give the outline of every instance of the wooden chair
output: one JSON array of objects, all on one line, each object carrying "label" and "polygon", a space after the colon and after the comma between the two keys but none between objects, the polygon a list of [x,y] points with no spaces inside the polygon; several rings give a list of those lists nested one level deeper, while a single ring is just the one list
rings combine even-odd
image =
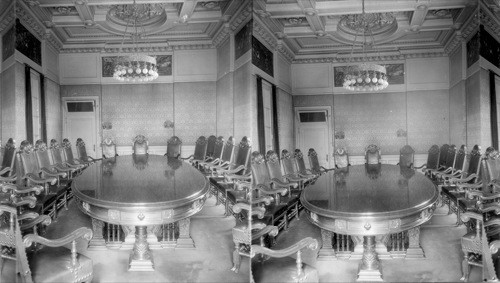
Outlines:
[{"label": "wooden chair", "polygon": [[101,159],[96,159],[88,155],[86,149],[85,143],[82,138],[77,138],[76,144],[76,148],[78,159],[83,161],[84,162],[89,163],[91,164]]},{"label": "wooden chair", "polygon": [[78,159],[73,157],[73,151],[71,146],[71,142],[66,138],[64,138],[61,144],[64,154],[64,162],[66,163],[74,166],[81,165],[85,167],[89,166],[92,162],[90,162]]},{"label": "wooden chair", "polygon": [[227,167],[231,161],[233,156],[234,146],[234,140],[232,136],[227,139],[229,140],[224,142],[220,158],[217,158],[210,162],[204,164],[204,166],[208,171],[209,169],[213,176],[214,175],[217,169],[220,168],[227,168]]},{"label": "wooden chair", "polygon": [[218,138],[214,135],[212,135],[207,138],[207,145],[206,156],[205,160],[211,159],[214,157],[216,145],[217,139]]},{"label": "wooden chair", "polygon": [[70,163],[66,162],[65,154],[64,153],[65,149],[53,138],[50,142],[50,150],[52,158],[53,164],[57,164],[56,169],[69,173],[67,177],[71,179],[73,178],[85,168],[85,164],[78,164]]},{"label": "wooden chair", "polygon": [[440,156],[440,152],[439,147],[438,145],[433,145],[429,148],[428,153],[427,162],[419,167],[415,167],[414,169],[422,170],[422,172],[433,169],[437,169]]},{"label": "wooden chair", "polygon": [[52,162],[46,143],[41,140],[37,140],[35,143],[34,152],[36,156],[38,163],[38,167],[40,168],[41,176],[44,178],[55,177],[57,180],[57,186],[60,186],[61,183],[60,178],[67,178],[68,174],[66,171],[61,168],[61,170],[57,170]]},{"label": "wooden chair", "polygon": [[167,142],[167,151],[165,155],[166,156],[176,158],[180,158],[181,154],[181,149],[182,141],[176,136],[172,136]]},{"label": "wooden chair", "polygon": [[303,155],[300,149],[295,149],[294,153],[294,157],[296,164],[297,172],[303,176],[310,179],[310,180],[314,180],[318,178],[320,174],[316,174],[311,171],[312,170],[307,169],[304,160]]},{"label": "wooden chair", "polygon": [[444,163],[434,170],[431,170],[427,171],[428,175],[431,179],[435,179],[438,174],[448,170],[451,170],[453,167],[457,153],[457,149],[455,145],[450,145],[446,154]]},{"label": "wooden chair", "polygon": [[319,276],[317,270],[313,267],[307,264],[304,264],[302,260],[302,249],[309,249],[317,252],[319,245],[317,240],[310,237],[308,237],[286,248],[279,250],[272,250],[261,245],[251,245],[251,256],[252,258],[259,254],[271,257],[271,259],[264,261],[252,261],[252,274],[254,282],[319,282]]},{"label": "wooden chair", "polygon": [[212,172],[206,169],[211,165],[215,166],[220,160],[221,159],[224,147],[224,137],[220,136],[216,138],[214,145],[213,153],[211,155],[208,149],[208,143],[207,146],[207,157],[204,161],[200,162],[198,162],[199,168],[199,170],[207,174]]},{"label": "wooden chair", "polygon": [[404,145],[400,150],[399,160],[398,165],[407,167],[412,168],[413,168],[414,162],[414,157],[415,153],[414,149],[410,146],[408,145]]},{"label": "wooden chair", "polygon": [[[0,238],[8,238],[15,239],[14,247],[16,251],[18,277],[20,282],[91,282],[93,275],[93,264],[91,259],[83,255],[77,253],[76,242],[77,238],[83,238],[89,241],[92,237],[92,230],[88,228],[79,228],[64,237],[57,239],[47,239],[35,234],[29,234],[22,237],[20,226],[15,215],[15,236],[13,237],[0,229]],[[27,248],[31,247],[35,243],[43,244],[43,247],[35,252],[28,251]],[[0,211],[15,214],[11,207],[0,206]],[[71,243],[71,250],[62,247]],[[28,253],[33,254],[28,257]]]},{"label": "wooden chair", "polygon": [[430,177],[432,172],[440,170],[443,170],[447,168],[446,163],[447,165],[447,158],[450,152],[449,149],[450,149],[450,145],[448,144],[444,144],[440,147],[439,151],[439,155],[438,164],[436,168],[429,168],[424,170],[423,172]]},{"label": "wooden chair", "polygon": [[133,153],[137,155],[144,154],[148,154],[148,141],[146,137],[142,135],[137,135],[133,140]]},{"label": "wooden chair", "polygon": [[335,168],[330,168],[328,169],[320,165],[316,151],[312,148],[311,147],[308,151],[308,156],[310,167],[311,172],[318,175],[319,174],[320,175],[334,169]]},{"label": "wooden chair", "polygon": [[0,172],[0,182],[4,182],[11,183],[15,182],[17,177],[15,168],[16,154],[16,150],[14,141],[11,137],[9,139],[3,148],[1,148],[2,154],[2,158]]},{"label": "wooden chair", "polygon": [[200,136],[197,140],[195,144],[195,148],[194,153],[190,156],[186,158],[181,158],[188,161],[189,163],[198,168],[199,167],[199,163],[205,161],[206,157],[207,147],[208,143],[206,138],[204,136]]},{"label": "wooden chair", "polygon": [[[464,255],[462,266],[463,275],[461,280],[468,281],[471,265],[482,267],[483,271],[482,276],[483,281],[492,282],[498,282],[492,256],[497,253],[500,246],[500,241],[495,234],[498,234],[498,229],[500,225],[500,219],[496,218],[495,219],[485,220],[484,215],[480,212],[467,212],[461,215],[462,221],[467,222],[473,220],[477,222],[471,226],[475,226],[475,230],[471,230],[461,238],[461,245]],[[493,233],[489,232],[487,229],[491,230]],[[500,212],[500,206],[497,211]]]},{"label": "wooden chair", "polygon": [[365,163],[368,164],[379,164],[381,159],[381,153],[380,149],[377,145],[371,144],[372,145],[368,145],[365,150]]},{"label": "wooden chair", "polygon": [[47,193],[49,185],[56,185],[57,181],[56,175],[51,176],[49,173],[47,177],[39,177],[42,171],[38,164],[38,161],[32,145],[26,140],[21,143],[18,155],[20,160],[19,161],[21,171],[19,175],[21,179],[26,181],[28,185],[43,185]]},{"label": "wooden chair", "polygon": [[444,180],[460,176],[461,174],[465,169],[468,156],[467,149],[466,145],[462,145],[458,150],[455,155],[455,159],[452,166],[440,172],[437,172],[434,174],[435,178],[435,184],[439,184],[443,183]]},{"label": "wooden chair", "polygon": [[108,137],[104,139],[101,145],[102,149],[102,154],[103,158],[111,158],[117,156],[118,156],[116,148],[116,145],[112,139]]},{"label": "wooden chair", "polygon": [[294,159],[287,149],[283,149],[282,152],[281,157],[281,161],[283,168],[284,173],[283,177],[290,182],[295,182],[299,183],[299,188],[303,189],[305,186],[306,182],[308,182],[312,180],[312,176],[310,175],[303,175],[299,173],[296,167],[296,163]]},{"label": "wooden chair", "polygon": [[344,168],[351,165],[349,161],[349,156],[347,150],[344,148],[337,148],[334,153],[334,157],[335,167],[338,168]]}]

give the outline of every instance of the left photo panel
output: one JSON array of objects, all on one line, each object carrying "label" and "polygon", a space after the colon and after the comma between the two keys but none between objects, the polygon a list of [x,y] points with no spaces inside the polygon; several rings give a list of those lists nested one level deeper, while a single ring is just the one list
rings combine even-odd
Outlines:
[{"label": "left photo panel", "polygon": [[251,232],[248,216],[252,215],[251,206],[244,203],[252,183],[251,156],[256,127],[250,108],[254,106],[251,53],[252,0],[193,1],[189,0],[159,1],[148,0],[98,1],[0,0],[0,118],[1,162],[0,179],[0,282],[251,282],[250,258]]}]

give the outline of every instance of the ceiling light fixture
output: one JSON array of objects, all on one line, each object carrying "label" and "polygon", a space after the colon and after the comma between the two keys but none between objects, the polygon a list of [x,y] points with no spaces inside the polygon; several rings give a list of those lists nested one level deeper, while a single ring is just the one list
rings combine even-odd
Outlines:
[{"label": "ceiling light fixture", "polygon": [[[372,41],[371,45],[374,46],[373,29],[382,26],[387,25],[387,23],[395,20],[392,14],[382,13],[365,14],[365,5],[364,0],[362,2],[362,15],[345,15],[343,20],[356,32],[351,51],[351,55],[349,59],[349,64],[346,69],[344,77],[343,87],[348,90],[353,91],[376,91],[384,89],[389,85],[387,79],[387,74],[385,66],[368,62],[366,51],[366,37],[370,36]],[[363,59],[361,64],[357,64],[351,65],[353,57],[353,53],[359,31],[363,37]]]},{"label": "ceiling light fixture", "polygon": [[[124,82],[146,82],[154,80],[158,77],[158,72],[156,58],[146,54],[140,53],[139,42],[141,39],[147,43],[145,29],[143,28],[141,34],[139,30],[143,23],[165,12],[161,4],[138,4],[134,1],[133,5],[113,5],[108,13],[113,16],[125,22],[126,26],[121,43],[120,52],[122,52],[125,37],[129,36],[132,38],[133,50],[133,54],[125,56],[120,56],[115,64],[114,72],[113,76],[116,80]],[[132,30],[131,32],[127,32],[130,25]]]}]

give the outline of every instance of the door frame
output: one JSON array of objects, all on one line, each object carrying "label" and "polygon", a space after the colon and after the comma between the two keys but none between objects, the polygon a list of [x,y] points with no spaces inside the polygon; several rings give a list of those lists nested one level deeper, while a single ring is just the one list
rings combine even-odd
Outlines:
[{"label": "door frame", "polygon": [[[95,151],[96,155],[95,157],[99,156],[99,152],[102,152],[101,147],[101,130],[100,123],[101,125],[100,96],[72,96],[70,97],[62,97],[62,105],[61,103],[62,111],[62,122],[63,126],[62,137],[64,139],[67,132],[67,125],[66,121],[68,113],[66,103],[69,102],[83,102],[94,101],[95,105],[94,113],[95,117],[96,143],[96,147]],[[76,150],[76,147],[73,148]]]},{"label": "door frame", "polygon": [[[328,158],[327,160],[328,164],[328,168],[332,168],[334,165],[333,157],[332,153],[334,152],[334,145],[332,137],[333,122],[332,107],[330,106],[310,106],[304,107],[298,106],[294,107],[294,111],[295,121],[294,125],[295,135],[295,144],[298,149],[300,137],[299,136],[299,129],[300,125],[299,112],[308,111],[326,111],[327,115],[326,121],[328,126],[328,152],[327,154]],[[308,153],[303,153],[306,154]]]}]

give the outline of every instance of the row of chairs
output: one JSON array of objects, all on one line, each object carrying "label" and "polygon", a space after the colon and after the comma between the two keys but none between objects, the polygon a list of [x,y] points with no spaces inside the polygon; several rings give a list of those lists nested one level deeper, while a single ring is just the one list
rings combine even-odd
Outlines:
[{"label": "row of chairs", "polygon": [[[70,143],[66,138],[60,146],[56,140],[52,140],[50,148],[41,140],[37,141],[34,146],[27,141],[23,141],[17,150],[13,140],[11,138],[2,149],[2,163],[0,182],[3,194],[0,207],[0,242],[2,246],[0,250],[0,273],[3,266],[4,259],[16,260],[16,270],[22,281],[35,282],[55,281],[59,282],[80,281],[91,281],[93,274],[92,260],[76,252],[76,240],[83,237],[89,240],[92,236],[92,230],[87,228],[79,228],[62,238],[48,240],[40,235],[45,227],[57,219],[57,210],[67,206],[67,202],[71,195],[70,191],[71,179],[81,172],[88,163],[84,162],[73,157]],[[72,243],[72,249],[58,249],[57,253],[51,252],[49,247],[60,247]],[[54,265],[52,261],[47,261],[45,255],[50,256],[58,262],[68,262],[66,265]],[[27,255],[35,252],[34,256]],[[45,270],[52,270],[48,274]]]}]

